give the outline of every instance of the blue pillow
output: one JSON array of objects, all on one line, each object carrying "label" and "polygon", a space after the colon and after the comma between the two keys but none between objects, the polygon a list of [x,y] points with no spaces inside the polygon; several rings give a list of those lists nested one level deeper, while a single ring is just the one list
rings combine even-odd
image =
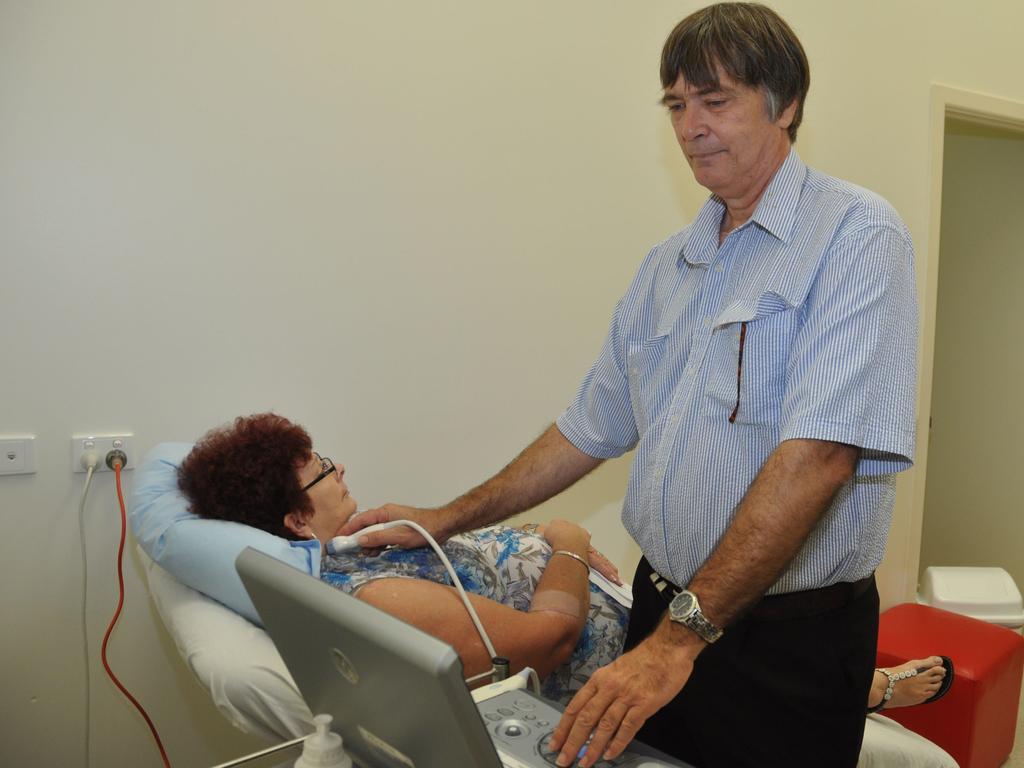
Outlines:
[{"label": "blue pillow", "polygon": [[290,541],[244,524],[200,518],[189,511],[189,504],[177,485],[177,469],[193,447],[190,443],[162,443],[153,448],[137,467],[128,506],[128,515],[134,535],[147,554],[182,583],[216,600],[257,624],[262,623],[235,569],[235,559],[247,547],[252,547],[315,577],[320,573],[320,546],[318,540]]}]

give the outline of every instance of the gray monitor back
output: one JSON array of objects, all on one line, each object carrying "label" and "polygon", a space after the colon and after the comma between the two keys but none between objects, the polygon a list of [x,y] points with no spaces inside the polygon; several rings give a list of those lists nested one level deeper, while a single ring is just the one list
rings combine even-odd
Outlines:
[{"label": "gray monitor back", "polygon": [[501,762],[464,681],[461,660],[449,645],[361,601],[260,552],[248,548],[236,559],[236,568],[262,620],[312,713],[333,715],[332,728],[343,737],[345,750],[364,768],[451,768],[458,766],[501,768]]}]

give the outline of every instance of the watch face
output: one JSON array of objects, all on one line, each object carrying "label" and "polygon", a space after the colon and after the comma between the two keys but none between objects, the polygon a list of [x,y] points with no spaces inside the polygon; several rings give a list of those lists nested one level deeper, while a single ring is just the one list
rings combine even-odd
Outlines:
[{"label": "watch face", "polygon": [[701,612],[697,597],[693,593],[683,590],[670,603],[669,614],[671,619],[689,628],[707,642],[712,643],[718,640],[723,632],[705,618]]},{"label": "watch face", "polygon": [[691,592],[683,591],[674,598],[671,604],[671,614],[673,618],[684,618],[692,612],[695,606],[696,600],[695,596]]}]

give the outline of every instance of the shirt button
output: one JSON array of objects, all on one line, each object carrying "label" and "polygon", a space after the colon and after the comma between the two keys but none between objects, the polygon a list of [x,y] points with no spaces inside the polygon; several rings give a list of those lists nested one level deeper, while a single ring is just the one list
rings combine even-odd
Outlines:
[{"label": "shirt button", "polygon": [[709,316],[704,318],[703,322],[706,328],[707,327],[711,327],[711,326],[713,322],[713,318]]},{"label": "shirt button", "polygon": [[721,273],[725,270],[723,265],[719,263],[714,268],[715,272],[717,273]]}]

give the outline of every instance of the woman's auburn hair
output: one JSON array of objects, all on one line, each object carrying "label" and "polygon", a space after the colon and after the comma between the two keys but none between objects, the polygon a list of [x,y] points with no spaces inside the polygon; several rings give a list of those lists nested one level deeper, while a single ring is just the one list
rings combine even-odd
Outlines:
[{"label": "woman's auburn hair", "polygon": [[199,517],[243,523],[285,538],[296,538],[284,525],[284,515],[294,511],[305,517],[313,513],[311,500],[300,485],[297,470],[309,461],[312,451],[312,440],[304,428],[273,412],[237,417],[233,423],[212,429],[203,436],[184,460],[178,471],[178,485],[189,501],[191,511]]}]

